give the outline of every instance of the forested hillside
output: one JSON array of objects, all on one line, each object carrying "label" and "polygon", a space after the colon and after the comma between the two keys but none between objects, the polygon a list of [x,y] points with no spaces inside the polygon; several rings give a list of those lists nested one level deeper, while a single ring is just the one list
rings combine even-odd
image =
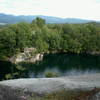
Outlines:
[{"label": "forested hillside", "polygon": [[77,24],[46,24],[44,19],[42,19],[38,17],[39,18],[37,18],[31,22],[31,24],[24,22],[19,23],[10,25],[5,27],[1,27],[0,30],[0,59],[7,58],[8,58],[15,54],[24,50],[24,48],[29,47],[33,47],[37,49],[37,52],[54,52],[54,51],[58,52],[79,53],[89,53],[96,52],[100,53],[100,24],[96,23]]},{"label": "forested hillside", "polygon": [[30,15],[24,16],[26,15],[20,15],[18,16],[6,14],[0,13],[0,23],[9,24],[13,24],[24,21],[29,23],[33,22],[31,21],[37,18],[35,17],[40,17],[46,20],[46,23],[54,23],[52,24],[57,23],[55,24],[60,23],[81,23],[94,22],[100,22],[100,21],[90,20],[83,19],[77,18],[62,18],[50,16],[36,15]]}]

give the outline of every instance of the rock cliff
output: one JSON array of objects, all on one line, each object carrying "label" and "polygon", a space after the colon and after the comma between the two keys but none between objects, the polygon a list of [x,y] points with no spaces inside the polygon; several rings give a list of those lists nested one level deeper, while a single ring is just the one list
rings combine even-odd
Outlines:
[{"label": "rock cliff", "polygon": [[26,62],[32,62],[33,63],[37,61],[41,61],[43,58],[43,54],[42,53],[40,54],[41,53],[36,53],[36,49],[34,48],[25,48],[23,52],[21,53],[19,53],[15,55],[9,59],[12,63]]}]

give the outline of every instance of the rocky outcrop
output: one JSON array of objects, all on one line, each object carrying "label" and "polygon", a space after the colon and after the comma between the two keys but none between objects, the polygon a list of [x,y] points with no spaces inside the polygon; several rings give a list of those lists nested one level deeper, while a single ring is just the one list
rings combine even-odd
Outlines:
[{"label": "rocky outcrop", "polygon": [[[81,98],[86,97],[84,98],[92,97],[96,99],[75,99],[76,100],[100,100],[100,74],[91,74],[89,75],[73,76],[64,77],[54,78],[37,78],[23,79],[19,79],[3,81],[0,82],[0,89],[1,91],[5,91],[7,92],[2,93],[1,97],[2,98],[3,96],[2,95],[7,95],[4,93],[8,93],[11,92],[14,96],[19,95],[16,97],[23,97],[24,95],[28,96],[28,92],[29,94],[34,93],[40,95],[51,93],[58,91],[64,91],[62,90],[66,91],[65,90],[67,91],[72,90],[70,91],[77,90],[84,91],[88,91],[90,92],[86,92],[83,94],[79,95],[79,97],[77,98]],[[21,90],[23,91],[18,94],[18,90],[19,91]],[[23,99],[15,99],[18,100],[25,100]],[[9,94],[11,99],[12,95],[10,94]],[[5,99],[3,100],[7,100],[9,99]]]},{"label": "rocky outcrop", "polygon": [[34,53],[36,52],[36,49],[34,48],[26,48],[25,47],[24,52],[20,53],[16,55],[15,55],[9,59],[12,63],[26,62],[32,62],[33,63],[37,61],[41,61],[43,58],[43,54],[41,53],[42,54],[38,53]]},{"label": "rocky outcrop", "polygon": [[21,79],[9,80],[5,81],[1,81],[0,84],[0,85],[9,86],[12,88],[21,88],[26,90],[24,91],[28,91],[38,93],[48,93],[54,91],[60,90],[63,89],[67,90],[78,89],[92,89],[96,87],[96,88],[100,88],[100,74],[91,74],[89,75],[73,76],[64,77],[54,78],[37,78]]},{"label": "rocky outcrop", "polygon": [[88,51],[85,53],[92,55],[100,55],[100,51]]}]

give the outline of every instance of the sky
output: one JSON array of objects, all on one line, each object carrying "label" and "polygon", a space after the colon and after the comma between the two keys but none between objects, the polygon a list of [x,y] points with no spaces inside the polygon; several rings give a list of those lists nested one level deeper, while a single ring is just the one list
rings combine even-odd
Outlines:
[{"label": "sky", "polygon": [[17,15],[43,15],[59,17],[64,18],[78,18],[94,20],[99,20],[100,22],[100,0],[0,0],[0,13],[12,14]]}]

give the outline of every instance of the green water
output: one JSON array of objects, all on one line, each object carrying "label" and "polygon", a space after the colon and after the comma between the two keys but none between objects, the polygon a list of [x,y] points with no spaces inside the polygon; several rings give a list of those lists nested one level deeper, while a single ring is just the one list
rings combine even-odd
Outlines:
[{"label": "green water", "polygon": [[5,75],[9,73],[14,77],[11,78],[21,78],[25,77],[23,78],[34,77],[45,77],[45,73],[48,72],[52,72],[56,73],[60,76],[73,75],[88,74],[95,73],[99,73],[100,71],[100,56],[95,55],[95,56],[83,54],[82,55],[72,54],[47,54],[49,55],[45,55],[42,61],[38,62],[34,63],[36,64],[30,63],[24,63],[24,62],[17,65],[12,64],[9,62],[4,62],[0,61],[0,80],[5,79]]}]

